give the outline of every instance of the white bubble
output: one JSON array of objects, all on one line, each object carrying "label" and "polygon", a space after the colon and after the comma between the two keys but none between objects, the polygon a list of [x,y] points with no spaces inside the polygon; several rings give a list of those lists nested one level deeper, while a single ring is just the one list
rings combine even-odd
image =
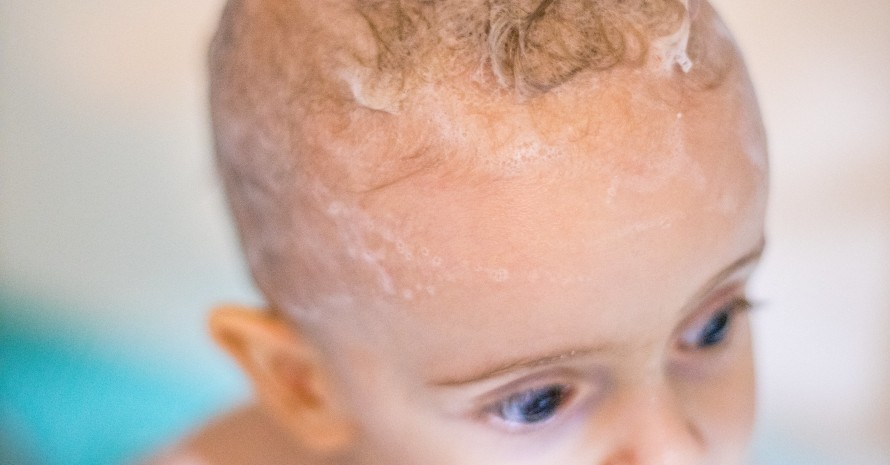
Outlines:
[{"label": "white bubble", "polygon": [[335,216],[339,215],[343,210],[344,206],[341,202],[337,201],[334,201],[329,204],[327,211],[330,215]]},{"label": "white bubble", "polygon": [[493,280],[497,282],[506,282],[509,278],[509,272],[505,269],[501,268],[499,269],[491,270],[490,275]]},{"label": "white bubble", "polygon": [[414,256],[413,252],[409,248],[405,242],[399,239],[396,244],[396,250],[407,260],[413,260]]},{"label": "white bubble", "polygon": [[388,228],[383,228],[380,232],[381,237],[387,242],[391,242],[390,243],[395,241],[395,236],[392,230]]}]

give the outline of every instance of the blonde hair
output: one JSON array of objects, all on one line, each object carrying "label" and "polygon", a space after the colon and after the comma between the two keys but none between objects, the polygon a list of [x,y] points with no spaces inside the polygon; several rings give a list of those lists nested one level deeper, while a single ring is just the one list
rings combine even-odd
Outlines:
[{"label": "blonde hair", "polygon": [[391,75],[432,68],[428,73],[441,74],[475,63],[488,66],[500,87],[513,89],[518,95],[526,97],[538,95],[562,84],[581,71],[607,69],[620,64],[637,64],[642,62],[651,43],[679,29],[686,16],[684,4],[676,0],[542,0],[434,1],[412,0],[394,1],[378,0],[357,3],[357,9],[367,21],[380,50],[373,63],[377,70]]}]

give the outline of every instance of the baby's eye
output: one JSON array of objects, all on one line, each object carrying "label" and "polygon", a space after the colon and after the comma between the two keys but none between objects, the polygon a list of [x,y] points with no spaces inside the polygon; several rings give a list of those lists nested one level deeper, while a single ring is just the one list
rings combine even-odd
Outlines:
[{"label": "baby's eye", "polygon": [[743,297],[739,297],[721,308],[702,324],[696,326],[687,331],[682,334],[682,344],[688,348],[695,348],[704,349],[716,346],[724,342],[731,330],[733,322],[737,314],[751,308],[751,304]]},{"label": "baby's eye", "polygon": [[519,427],[541,423],[553,417],[568,398],[569,390],[566,386],[554,385],[538,389],[534,389],[512,395],[495,405],[495,414],[503,421],[513,426]]}]

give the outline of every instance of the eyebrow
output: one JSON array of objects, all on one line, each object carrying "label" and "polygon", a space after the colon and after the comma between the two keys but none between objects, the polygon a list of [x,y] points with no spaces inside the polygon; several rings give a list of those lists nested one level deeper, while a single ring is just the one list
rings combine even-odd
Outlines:
[{"label": "eyebrow", "polygon": [[[432,382],[431,385],[442,387],[452,387],[474,383],[482,381],[513,372],[569,361],[593,354],[615,351],[615,346],[605,345],[571,349],[542,355],[521,357],[514,360],[499,363],[488,368],[480,370],[475,374],[460,378],[445,379]],[[693,296],[688,305],[692,305],[696,303],[727,279],[740,270],[759,261],[763,254],[766,242],[762,237],[757,246],[721,270],[705,283]]]}]

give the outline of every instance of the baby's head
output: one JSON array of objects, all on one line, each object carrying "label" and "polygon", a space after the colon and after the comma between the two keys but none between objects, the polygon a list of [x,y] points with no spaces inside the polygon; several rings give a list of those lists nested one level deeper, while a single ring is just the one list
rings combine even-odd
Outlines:
[{"label": "baby's head", "polygon": [[331,463],[404,464],[733,464],[742,460],[753,420],[753,373],[744,286],[762,250],[766,183],[765,143],[753,92],[732,39],[709,5],[668,0],[520,0],[388,1],[243,0],[230,2],[212,50],[212,106],[220,167],[252,272],[272,311],[265,313],[229,308],[214,312],[212,331],[251,377],[262,404],[305,449]]}]

